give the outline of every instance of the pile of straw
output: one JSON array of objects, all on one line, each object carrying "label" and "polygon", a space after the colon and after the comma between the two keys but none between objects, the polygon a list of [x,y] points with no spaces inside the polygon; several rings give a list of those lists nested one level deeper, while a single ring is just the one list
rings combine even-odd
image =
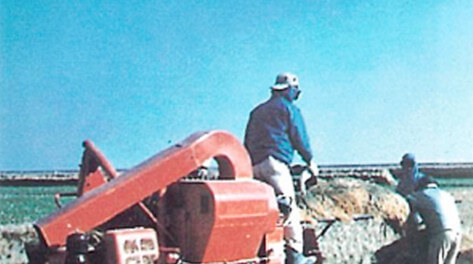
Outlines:
[{"label": "pile of straw", "polygon": [[325,180],[320,179],[317,185],[311,187],[303,198],[304,202],[303,219],[311,222],[315,222],[319,219],[331,218],[343,221],[350,221],[359,215],[370,215],[377,219],[396,223],[399,227],[404,224],[409,213],[409,206],[405,199],[396,193],[390,188],[359,179],[347,178],[337,178]]}]

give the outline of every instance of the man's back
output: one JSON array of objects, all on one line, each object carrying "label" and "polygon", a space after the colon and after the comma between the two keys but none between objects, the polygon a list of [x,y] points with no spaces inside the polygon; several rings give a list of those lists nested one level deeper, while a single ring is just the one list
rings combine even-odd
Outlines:
[{"label": "man's back", "polygon": [[245,144],[255,165],[271,155],[275,155],[280,160],[287,163],[287,159],[292,158],[292,149],[287,131],[288,131],[289,121],[289,103],[281,97],[272,97],[272,98],[256,107],[251,113],[245,136]]},{"label": "man's back", "polygon": [[269,100],[259,105],[251,112],[245,135],[245,146],[248,150],[252,159],[253,164],[257,164],[265,159],[269,156],[271,156],[289,165],[293,158],[294,148],[301,154],[304,160],[310,160],[312,157],[308,137],[305,128],[302,117],[298,108],[285,98],[281,96],[272,96]]},{"label": "man's back", "polygon": [[315,258],[303,256],[303,231],[300,216],[300,212],[296,202],[295,192],[289,166],[292,161],[294,150],[298,151],[308,166],[314,166],[315,163],[311,163],[312,156],[308,138],[303,120],[299,110],[293,103],[300,95],[298,78],[292,73],[280,73],[276,78],[276,82],[271,88],[271,99],[259,105],[251,112],[245,134],[245,146],[250,154],[253,166],[254,178],[262,181],[272,186],[279,202],[284,200],[283,206],[291,210],[282,210],[284,217],[284,232],[286,263],[291,264],[315,264]]},{"label": "man's back", "polygon": [[430,233],[440,232],[445,230],[460,231],[461,227],[458,213],[454,198],[447,192],[442,190],[437,187],[429,187],[420,190],[409,196],[409,200],[413,206],[415,210],[417,210],[422,217]]}]

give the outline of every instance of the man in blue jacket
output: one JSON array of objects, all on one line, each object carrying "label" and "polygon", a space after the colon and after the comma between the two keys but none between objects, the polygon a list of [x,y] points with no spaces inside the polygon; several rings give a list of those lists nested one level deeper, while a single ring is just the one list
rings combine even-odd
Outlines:
[{"label": "man in blue jacket", "polygon": [[295,192],[289,167],[292,161],[295,149],[300,155],[312,172],[315,177],[318,173],[317,164],[312,161],[312,153],[304,122],[300,111],[293,103],[300,96],[299,79],[292,73],[282,73],[277,76],[275,84],[271,88],[271,95],[270,99],[256,107],[251,113],[246,129],[244,143],[251,157],[255,178],[271,185],[274,189],[279,201],[284,201],[290,209],[286,211],[286,219],[284,223],[284,237],[286,244],[286,262],[292,264],[312,264],[316,260],[312,257],[306,257],[302,254],[303,250],[303,231],[300,222],[300,212],[295,199]]}]

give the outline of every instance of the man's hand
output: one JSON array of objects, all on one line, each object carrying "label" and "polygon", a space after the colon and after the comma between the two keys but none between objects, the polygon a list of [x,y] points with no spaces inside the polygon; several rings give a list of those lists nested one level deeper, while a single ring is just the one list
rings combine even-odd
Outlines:
[{"label": "man's hand", "polygon": [[304,196],[309,188],[317,184],[317,178],[319,174],[319,172],[317,164],[313,162],[309,163],[311,164],[307,164],[306,168],[306,172],[302,173],[300,178],[300,182],[301,194]]},{"label": "man's hand", "polygon": [[318,177],[319,175],[319,171],[318,164],[314,162],[311,162],[307,164],[307,169],[312,176],[314,177]]}]

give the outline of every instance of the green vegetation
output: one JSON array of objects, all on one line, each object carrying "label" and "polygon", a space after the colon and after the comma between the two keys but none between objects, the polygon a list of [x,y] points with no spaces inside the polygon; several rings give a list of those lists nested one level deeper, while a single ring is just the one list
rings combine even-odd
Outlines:
[{"label": "green vegetation", "polygon": [[[56,210],[57,208],[54,202],[54,194],[58,192],[73,192],[77,188],[74,186],[44,186],[32,187],[0,186],[0,225],[26,223],[30,223],[43,217]],[[66,198],[61,199],[62,205],[74,198],[64,197]]]},{"label": "green vegetation", "polygon": [[[33,187],[15,186],[0,186],[0,225],[11,224],[31,223],[57,210],[57,206],[54,202],[54,194],[60,192],[74,192],[77,186],[37,186]],[[473,178],[464,179],[438,179],[442,188],[451,189],[464,188],[468,190],[473,187]],[[61,199],[61,203],[64,204],[74,199],[73,197],[66,197]]]},{"label": "green vegetation", "polygon": [[473,187],[473,178],[454,178],[450,179],[440,178],[436,178],[436,179],[439,183],[441,187],[446,188],[466,187]]}]

